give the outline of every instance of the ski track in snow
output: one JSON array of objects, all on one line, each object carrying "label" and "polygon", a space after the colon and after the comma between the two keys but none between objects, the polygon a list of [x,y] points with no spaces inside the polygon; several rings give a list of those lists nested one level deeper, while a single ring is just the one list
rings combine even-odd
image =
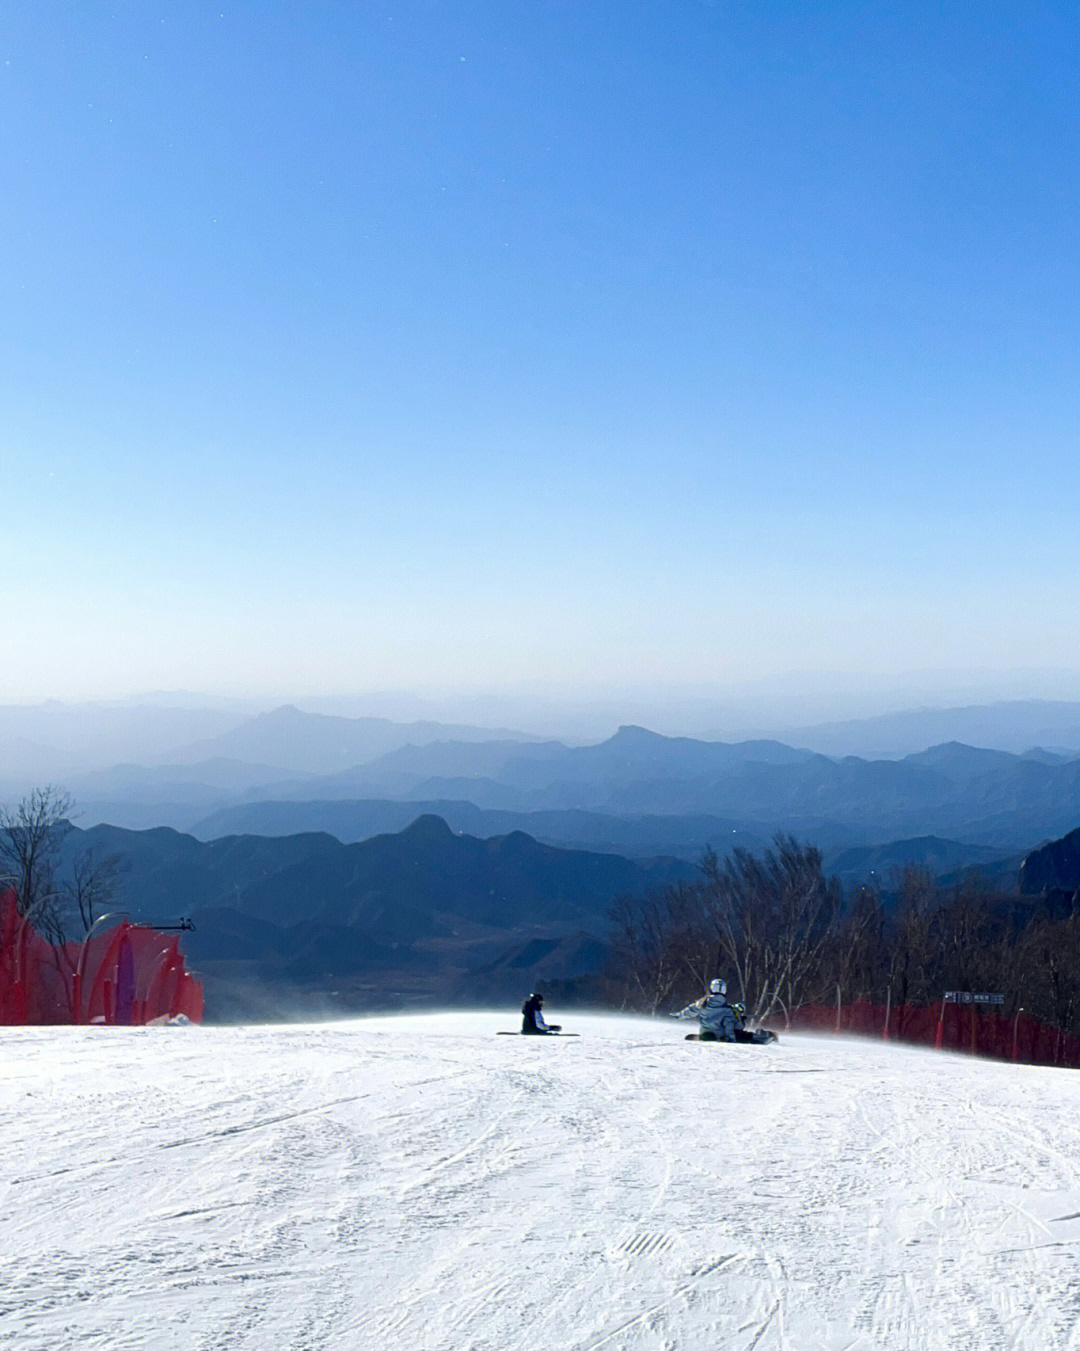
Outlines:
[{"label": "ski track in snow", "polygon": [[510,1015],[442,1014],[275,1028],[0,1029],[0,1347],[31,1351],[77,1346],[115,1351],[287,1351],[409,1347],[411,1351],[1003,1351],[1080,1347],[1080,1075],[849,1038],[787,1037],[771,1048],[691,1044],[666,1020],[566,1015],[580,1039],[498,1039]]}]

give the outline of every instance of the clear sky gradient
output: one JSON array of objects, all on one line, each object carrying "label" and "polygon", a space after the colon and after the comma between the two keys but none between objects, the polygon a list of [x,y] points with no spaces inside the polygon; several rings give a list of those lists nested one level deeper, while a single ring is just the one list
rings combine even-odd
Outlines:
[{"label": "clear sky gradient", "polygon": [[3,504],[0,598],[7,628],[0,699],[94,697],[157,687],[302,694],[404,688],[669,682],[713,686],[800,671],[1080,669],[1080,13],[1074,3],[735,3],[701,0],[440,0],[429,3],[6,3],[0,9],[0,452]]}]

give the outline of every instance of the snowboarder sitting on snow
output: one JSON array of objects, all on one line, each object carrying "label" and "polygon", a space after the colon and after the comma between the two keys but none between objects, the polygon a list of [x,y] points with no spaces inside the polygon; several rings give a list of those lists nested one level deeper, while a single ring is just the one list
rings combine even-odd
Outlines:
[{"label": "snowboarder sitting on snow", "polygon": [[544,1035],[561,1031],[560,1025],[547,1025],[541,1012],[544,1000],[542,994],[532,993],[522,1006],[523,1021],[522,1026],[522,1034],[529,1035]]},{"label": "snowboarder sitting on snow", "polygon": [[726,997],[726,982],[714,978],[710,983],[708,993],[673,1016],[680,1018],[696,1018],[700,1025],[700,1034],[689,1034],[688,1039],[697,1039],[701,1041],[715,1041],[734,1042],[736,1038],[736,1020],[734,1012]]}]

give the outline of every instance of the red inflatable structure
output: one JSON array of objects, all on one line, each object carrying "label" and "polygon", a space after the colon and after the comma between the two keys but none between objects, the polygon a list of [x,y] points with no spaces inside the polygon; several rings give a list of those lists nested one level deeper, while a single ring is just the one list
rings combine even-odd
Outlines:
[{"label": "red inflatable structure", "polygon": [[793,1030],[853,1033],[1030,1064],[1053,1065],[1080,1068],[1080,1037],[1040,1022],[1021,1010],[1006,1015],[971,1004],[942,1001],[930,1006],[876,1004],[860,1000],[844,1005],[806,1005],[792,1011],[786,1024]]},{"label": "red inflatable structure", "polygon": [[85,941],[53,945],[35,931],[19,910],[14,892],[0,894],[0,1025],[75,1024],[140,1025],[180,1015],[200,1023],[203,1011],[203,985],[186,970],[178,939],[126,919]]}]

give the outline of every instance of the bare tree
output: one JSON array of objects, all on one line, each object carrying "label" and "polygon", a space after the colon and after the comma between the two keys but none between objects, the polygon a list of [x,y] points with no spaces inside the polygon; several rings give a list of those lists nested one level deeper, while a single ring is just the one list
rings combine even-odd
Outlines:
[{"label": "bare tree", "polygon": [[118,870],[118,858],[114,855],[98,861],[89,849],[61,868],[65,840],[71,830],[75,803],[70,795],[52,785],[34,789],[14,807],[0,807],[0,875],[14,891],[20,913],[55,945],[66,939],[66,918],[77,913],[85,933],[113,894]]},{"label": "bare tree", "polygon": [[653,1012],[670,1001],[692,972],[701,946],[700,924],[695,932],[694,918],[700,911],[696,887],[681,883],[639,898],[619,897],[611,909],[614,928],[612,951],[619,979],[632,1005]]},{"label": "bare tree", "polygon": [[915,865],[906,865],[896,879],[899,896],[891,943],[891,958],[887,967],[888,983],[899,1006],[926,999],[931,993],[927,983],[936,976],[935,967],[939,965],[941,930],[939,901],[929,870]]},{"label": "bare tree", "polygon": [[790,1010],[816,996],[828,997],[828,982],[824,975],[825,960],[842,908],[842,891],[835,879],[824,876],[820,851],[781,834],[774,839],[774,847],[759,859],[744,850],[735,850],[723,864],[710,850],[703,859],[704,901],[714,929],[720,953],[734,970],[742,999],[755,1018],[768,1017],[778,1005]]},{"label": "bare tree", "polygon": [[780,835],[761,859],[738,849],[723,861],[710,850],[701,863],[701,882],[681,884],[645,899],[621,900],[613,913],[617,987],[627,1003],[655,1011],[720,973],[755,1018],[807,1004],[864,998],[881,1003],[889,990],[902,1035],[907,1006],[936,1004],[946,989],[1006,992],[1009,1013],[1023,1009],[1060,1030],[1080,1033],[1080,910],[1065,914],[997,889],[972,872],[946,888],[937,885],[927,869],[911,865],[894,873],[886,893],[862,887],[845,901],[837,880],[823,875],[820,852]]},{"label": "bare tree", "polygon": [[880,896],[874,888],[864,886],[859,888],[845,906],[822,957],[823,974],[827,974],[829,983],[838,990],[842,1001],[871,997],[879,984],[881,970],[886,961],[886,941],[883,909]]},{"label": "bare tree", "polygon": [[58,856],[64,837],[71,828],[70,817],[74,804],[70,796],[58,788],[46,786],[34,790],[12,808],[0,806],[0,873],[8,878],[15,893],[19,910],[33,925],[53,939],[62,936],[62,899],[56,880]]},{"label": "bare tree", "polygon": [[118,855],[111,855],[99,860],[95,858],[93,851],[88,849],[79,854],[72,862],[70,880],[63,882],[63,889],[78,912],[84,933],[88,932],[110,902],[113,896],[119,871],[120,860]]}]

